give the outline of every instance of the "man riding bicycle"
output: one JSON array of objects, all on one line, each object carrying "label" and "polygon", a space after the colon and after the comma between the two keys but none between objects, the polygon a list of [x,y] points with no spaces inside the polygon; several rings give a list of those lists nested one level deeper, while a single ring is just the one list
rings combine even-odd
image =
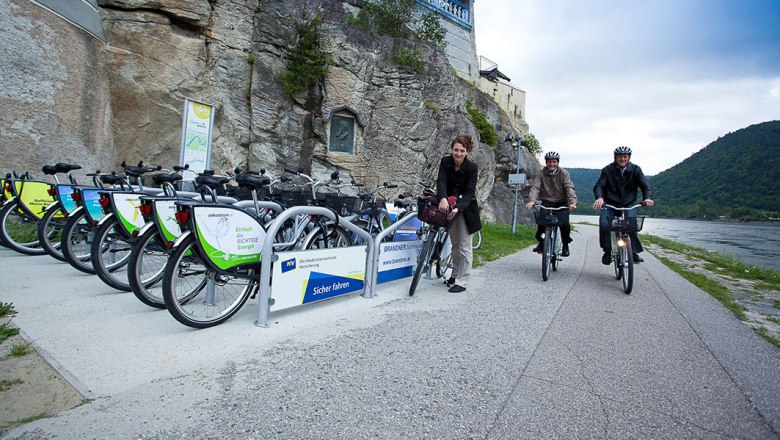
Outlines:
[{"label": "man riding bicycle", "polygon": [[[539,198],[541,201],[541,205],[545,207],[557,207],[568,205],[569,210],[576,210],[577,196],[569,172],[559,166],[560,155],[556,152],[550,150],[544,157],[546,166],[539,171],[533,182],[529,195],[529,201],[526,206],[530,210]],[[563,246],[561,252],[562,257],[570,256],[569,245],[571,238],[571,227],[566,216],[565,221],[560,226]],[[533,252],[541,253],[543,249],[543,240],[542,235],[546,227],[539,224],[535,237],[539,244],[534,248]]]},{"label": "man riding bicycle", "polygon": [[[605,203],[620,208],[630,207],[636,203],[639,188],[642,192],[643,202],[646,206],[653,206],[652,191],[648,181],[640,167],[630,162],[632,152],[630,148],[625,146],[619,146],[614,151],[614,162],[604,167],[593,189],[596,200],[594,204],[595,209],[600,210],[599,233],[600,245],[603,250],[602,263],[608,266],[611,262],[611,254],[610,225],[613,218],[617,215],[615,210],[608,207],[604,207]],[[633,258],[635,263],[644,261],[638,254],[644,250],[635,230],[630,232]],[[627,217],[636,219],[636,208],[627,212]]]}]

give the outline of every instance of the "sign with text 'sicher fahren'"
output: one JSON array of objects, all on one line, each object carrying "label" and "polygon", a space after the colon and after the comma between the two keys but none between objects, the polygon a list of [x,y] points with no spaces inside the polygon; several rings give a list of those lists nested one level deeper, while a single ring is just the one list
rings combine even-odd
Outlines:
[{"label": "sign with text 'sicher fahren'", "polygon": [[184,102],[183,121],[181,140],[180,165],[189,165],[189,170],[199,173],[205,170],[210,166],[211,142],[214,113],[214,109],[211,105],[195,101],[185,98]]}]

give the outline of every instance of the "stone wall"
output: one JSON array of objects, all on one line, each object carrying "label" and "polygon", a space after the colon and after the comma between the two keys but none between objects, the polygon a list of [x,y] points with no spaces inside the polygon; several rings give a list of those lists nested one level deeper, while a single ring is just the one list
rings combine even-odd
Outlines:
[{"label": "stone wall", "polygon": [[[15,55],[27,57],[6,69],[37,80],[18,82],[46,88],[31,94],[37,97],[28,104],[20,87],[10,108],[27,106],[30,110],[26,125],[17,124],[17,136],[29,138],[30,163],[38,166],[40,154],[50,145],[41,139],[54,133],[69,134],[65,127],[82,130],[71,143],[82,149],[73,158],[114,165],[124,160],[168,167],[178,162],[183,101],[185,97],[215,105],[212,166],[223,172],[240,165],[266,169],[271,176],[279,175],[284,167],[301,168],[322,179],[338,168],[345,179],[353,178],[369,187],[385,182],[397,183],[406,191],[418,193],[417,181],[434,179],[440,157],[447,152],[451,137],[463,132],[478,137],[464,107],[467,100],[482,109],[502,137],[508,130],[518,130],[490,97],[456,76],[443,51],[427,45],[376,35],[347,23],[346,14],[355,8],[356,1],[308,2],[324,12],[322,38],[331,60],[326,81],[295,100],[284,94],[277,76],[284,71],[284,42],[289,38],[295,14],[306,2],[291,0],[100,0],[101,15],[108,42],[106,46],[43,10],[37,11],[27,0],[13,0],[10,14],[2,13],[4,22],[32,20],[33,14],[63,27],[43,34],[34,26],[14,25],[17,32],[30,48]],[[481,169],[478,190],[487,220],[511,221],[512,200],[507,198],[506,173],[513,172],[515,153],[503,142],[496,149],[481,143],[472,155]],[[364,126],[354,134],[359,137],[354,155],[328,151],[330,111],[347,106],[358,115]],[[392,55],[396,49],[413,46],[420,50],[427,63],[425,74],[418,74],[394,63]],[[79,109],[80,113],[51,111],[57,101]],[[1,126],[4,152],[8,145],[10,121]],[[524,168],[531,170],[536,160],[523,151]],[[45,110],[46,117],[32,118]]]},{"label": "stone wall", "polygon": [[12,170],[32,172],[35,177],[42,177],[40,170],[43,164],[62,162],[74,162],[82,165],[84,170],[107,169],[115,163],[109,85],[109,75],[101,42],[48,11],[26,0],[4,0],[0,12],[0,106],[0,159],[3,174]]}]

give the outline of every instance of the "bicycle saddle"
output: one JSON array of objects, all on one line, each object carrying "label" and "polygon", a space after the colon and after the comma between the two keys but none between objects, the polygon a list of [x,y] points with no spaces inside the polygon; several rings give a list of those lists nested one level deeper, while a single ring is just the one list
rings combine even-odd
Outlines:
[{"label": "bicycle saddle", "polygon": [[230,181],[228,177],[205,175],[198,175],[195,180],[197,187],[206,186],[215,189],[220,187]]},{"label": "bicycle saddle", "polygon": [[160,185],[166,182],[173,183],[182,179],[182,175],[175,173],[165,174],[167,173],[157,174],[152,176],[152,180],[155,184]]},{"label": "bicycle saddle", "polygon": [[243,173],[236,176],[235,179],[239,186],[244,187],[250,187],[256,189],[270,184],[272,180],[268,177],[263,175],[256,175],[245,173]]}]

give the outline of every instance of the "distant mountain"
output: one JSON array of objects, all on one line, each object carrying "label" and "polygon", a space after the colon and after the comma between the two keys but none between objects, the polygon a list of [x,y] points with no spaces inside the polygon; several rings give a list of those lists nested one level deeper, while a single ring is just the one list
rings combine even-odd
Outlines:
[{"label": "distant mountain", "polygon": [[578,200],[578,210],[591,206],[595,200],[593,193],[593,188],[600,174],[601,169],[573,168],[565,168],[569,171],[575,188]]},{"label": "distant mountain", "polygon": [[[710,217],[716,214],[723,215],[735,210],[780,211],[780,121],[771,121],[749,126],[719,138],[681,163],[650,178],[654,193],[654,198],[662,209],[653,209],[657,214],[674,216],[697,217]],[[694,208],[698,212],[675,212],[675,208]]]}]

